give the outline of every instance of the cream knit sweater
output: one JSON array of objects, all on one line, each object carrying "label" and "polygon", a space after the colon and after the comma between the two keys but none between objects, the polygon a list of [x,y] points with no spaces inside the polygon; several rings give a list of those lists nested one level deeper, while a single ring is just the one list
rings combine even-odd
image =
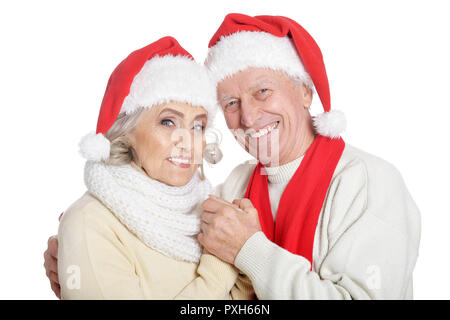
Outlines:
[{"label": "cream knit sweater", "polygon": [[[312,272],[308,259],[292,254],[268,240],[262,232],[258,232],[249,238],[235,259],[235,265],[250,278],[259,299],[413,299],[412,276],[418,253],[420,234],[420,217],[419,212],[400,175],[394,167],[383,160],[347,145],[332,178],[320,215],[315,235]],[[245,163],[235,168],[225,182],[217,188],[217,193],[227,201],[243,197],[251,174],[256,165]],[[282,192],[287,184],[286,177],[290,179],[300,163],[301,158],[280,169],[280,175],[269,180],[269,189],[272,209],[276,209]]]},{"label": "cream knit sweater", "polygon": [[287,185],[295,173],[299,166],[303,157],[301,157],[283,165],[275,167],[265,167],[268,177],[268,185],[270,201],[272,214],[275,222],[279,203],[282,195]]},{"label": "cream knit sweater", "polygon": [[236,268],[211,255],[202,255],[199,264],[176,260],[148,247],[132,233],[99,201],[87,192],[65,212],[59,226],[58,270],[62,299],[250,299],[254,297],[251,285],[242,278],[236,283],[238,272]]}]

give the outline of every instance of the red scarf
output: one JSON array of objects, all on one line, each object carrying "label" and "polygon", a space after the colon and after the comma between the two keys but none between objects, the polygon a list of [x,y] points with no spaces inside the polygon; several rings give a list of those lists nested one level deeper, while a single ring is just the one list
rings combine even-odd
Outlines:
[{"label": "red scarf", "polygon": [[331,139],[323,136],[317,135],[314,141],[305,154],[299,167],[285,189],[281,197],[277,213],[276,225],[274,222],[269,197],[267,175],[261,174],[262,164],[258,163],[250,179],[245,196],[250,200],[257,210],[262,230],[268,239],[294,254],[304,256],[312,264],[314,237],[318,220],[331,179],[345,146],[344,140],[340,139]]}]

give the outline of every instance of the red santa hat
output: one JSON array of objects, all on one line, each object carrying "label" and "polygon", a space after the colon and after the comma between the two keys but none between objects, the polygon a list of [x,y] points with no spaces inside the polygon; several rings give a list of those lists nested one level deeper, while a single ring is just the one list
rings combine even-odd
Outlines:
[{"label": "red santa hat", "polygon": [[345,116],[341,111],[331,110],[329,85],[321,50],[308,32],[296,22],[288,18],[280,16],[258,16],[252,17],[241,14],[228,14],[210,41],[208,54],[205,64],[211,71],[216,83],[250,67],[268,68],[284,72],[289,76],[299,79],[311,88],[316,90],[322,103],[324,112],[313,118],[314,126],[318,134],[333,138],[338,138],[345,128],[346,124]]},{"label": "red santa hat", "polygon": [[193,105],[204,107],[208,113],[208,124],[210,125],[217,109],[217,102],[216,89],[208,71],[205,67],[195,62],[192,56],[172,37],[164,37],[149,45],[133,52],[116,67],[109,79],[99,113],[96,133],[89,134],[80,141],[80,152],[86,159],[95,161],[108,160],[110,153],[110,141],[103,136],[111,127],[120,113],[131,114],[142,108],[150,108],[154,105],[162,104],[172,101],[189,103]]}]

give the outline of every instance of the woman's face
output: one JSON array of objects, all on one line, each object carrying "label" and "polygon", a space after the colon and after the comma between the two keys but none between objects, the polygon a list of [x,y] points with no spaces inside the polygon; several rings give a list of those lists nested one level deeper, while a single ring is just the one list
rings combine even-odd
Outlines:
[{"label": "woman's face", "polygon": [[182,186],[188,183],[195,173],[202,160],[203,149],[205,145],[205,129],[207,122],[207,112],[203,107],[193,106],[187,103],[175,102],[154,106],[143,113],[136,127],[129,135],[134,154],[136,164],[142,168],[149,177],[171,186]]}]

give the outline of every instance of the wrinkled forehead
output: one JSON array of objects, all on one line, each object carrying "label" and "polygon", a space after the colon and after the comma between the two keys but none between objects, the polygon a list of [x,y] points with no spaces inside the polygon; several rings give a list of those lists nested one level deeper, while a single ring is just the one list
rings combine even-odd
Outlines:
[{"label": "wrinkled forehead", "polygon": [[248,68],[245,70],[237,72],[231,76],[225,78],[219,82],[217,87],[219,100],[223,99],[225,95],[232,91],[251,91],[266,85],[279,86],[290,84],[294,80],[284,72],[267,68]]}]

